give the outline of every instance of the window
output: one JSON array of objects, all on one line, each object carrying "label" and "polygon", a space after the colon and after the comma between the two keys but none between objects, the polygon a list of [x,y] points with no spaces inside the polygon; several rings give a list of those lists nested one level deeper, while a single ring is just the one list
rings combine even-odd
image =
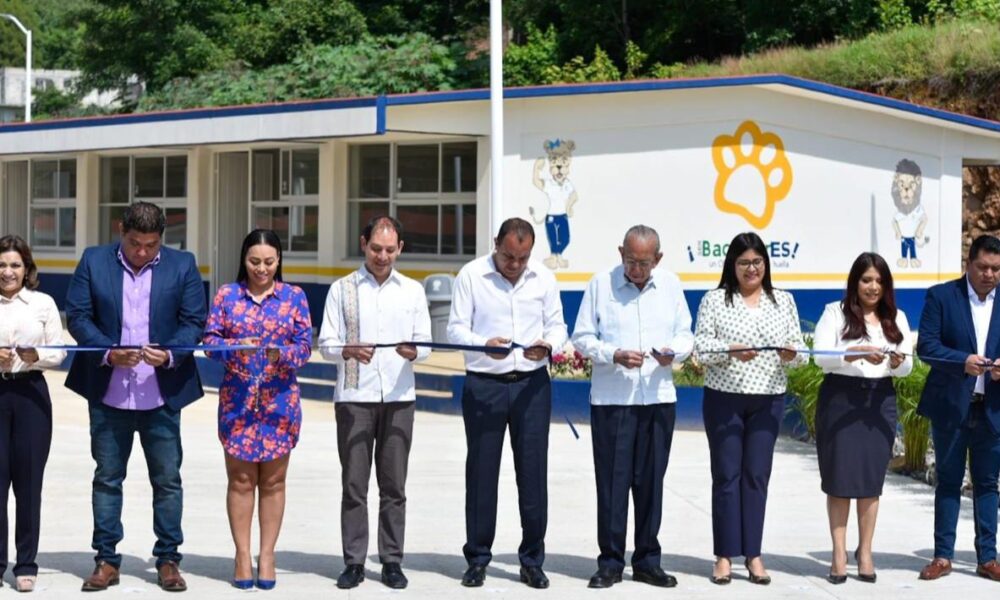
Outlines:
[{"label": "window", "polygon": [[186,249],[187,225],[187,158],[183,155],[166,156],[128,156],[102,157],[100,177],[100,239],[104,244],[117,238],[122,215],[131,202],[144,201],[159,205],[164,211],[167,223],[162,243],[177,249]]},{"label": "window", "polygon": [[475,254],[477,142],[436,142],[432,143],[368,144],[351,146],[349,158],[349,202],[348,235],[350,256],[360,256],[360,250],[354,241],[371,218],[379,214],[391,214],[403,223],[406,255],[421,255],[427,257],[468,257]]},{"label": "window", "polygon": [[285,252],[316,253],[318,246],[318,223],[319,149],[267,149],[252,151],[251,179],[251,212],[252,228],[270,229],[276,232],[282,241]]},{"label": "window", "polygon": [[34,160],[30,162],[30,174],[31,188],[29,216],[30,226],[30,243],[34,247],[56,249],[71,249],[75,247],[76,207],[76,180],[77,166],[75,158]]}]

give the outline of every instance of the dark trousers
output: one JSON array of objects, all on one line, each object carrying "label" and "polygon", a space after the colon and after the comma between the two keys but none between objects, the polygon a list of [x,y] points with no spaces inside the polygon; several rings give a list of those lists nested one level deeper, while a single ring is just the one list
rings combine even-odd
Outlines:
[{"label": "dark trousers", "polygon": [[335,406],[338,449],[342,470],[341,530],[344,560],[347,565],[364,565],[367,553],[369,533],[367,495],[373,457],[379,491],[378,550],[381,564],[400,563],[403,557],[406,501],[405,486],[416,402],[368,403],[337,402]]},{"label": "dark trousers", "polygon": [[973,486],[973,496],[975,547],[978,563],[982,564],[997,559],[996,539],[998,522],[998,474],[1000,470],[1000,436],[993,432],[984,415],[983,403],[973,403],[970,407],[967,419],[962,428],[948,429],[932,425],[931,429],[936,459],[937,485],[935,491],[935,557],[953,560],[957,524],[959,517],[961,494],[967,459]]},{"label": "dark trousers", "polygon": [[752,558],[760,555],[769,479],[771,474],[774,448],[784,408],[784,394],[770,395],[735,394],[704,388],[703,417],[709,445],[712,476],[712,503],[714,554],[723,557],[743,556]]},{"label": "dark trousers", "polygon": [[645,406],[591,406],[592,437],[597,493],[598,519],[599,568],[621,572],[624,566],[629,497],[631,491],[635,512],[634,551],[632,555],[632,568],[647,569],[660,566],[661,550],[657,535],[661,525],[664,477],[668,462],[675,422],[675,403]]},{"label": "dark trousers", "polygon": [[96,463],[92,495],[94,526],[92,546],[97,553],[94,561],[103,561],[120,568],[122,558],[115,546],[125,537],[121,517],[123,501],[123,483],[136,432],[144,453],[153,494],[153,528],[157,540],[152,551],[157,567],[167,561],[180,562],[182,557],[178,550],[183,541],[181,525],[183,498],[180,470],[182,459],[180,432],[180,412],[167,406],[145,411],[116,409],[97,402],[90,402],[89,408],[92,455]]},{"label": "dark trousers", "polygon": [[509,425],[518,492],[522,539],[518,552],[521,565],[541,567],[544,561],[544,540],[547,524],[547,457],[549,426],[551,415],[551,385],[547,370],[543,368],[524,375],[517,381],[503,381],[469,371],[465,380],[462,401],[467,445],[466,476],[466,519],[467,541],[462,551],[469,565],[487,565],[492,557],[491,549],[496,529],[498,481],[505,433]]},{"label": "dark trousers", "polygon": [[49,393],[44,377],[39,373],[26,378],[0,382],[0,491],[0,576],[5,572],[8,562],[8,494],[12,486],[16,500],[16,520],[15,531],[16,561],[13,572],[16,576],[36,575],[38,570],[36,561],[39,539],[43,475],[49,452],[52,434],[52,411]]}]

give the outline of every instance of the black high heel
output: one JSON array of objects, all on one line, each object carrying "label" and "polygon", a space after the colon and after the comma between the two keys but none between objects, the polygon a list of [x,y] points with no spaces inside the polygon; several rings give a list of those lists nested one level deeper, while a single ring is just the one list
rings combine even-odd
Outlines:
[{"label": "black high heel", "polygon": [[721,576],[717,576],[713,573],[710,578],[712,583],[718,585],[726,585],[730,584],[732,580],[731,573],[731,569],[732,565],[730,559],[730,573],[726,575]]},{"label": "black high heel", "polygon": [[771,578],[769,575],[759,576],[753,573],[751,569],[749,563],[751,558],[746,558],[744,564],[747,569],[748,573],[748,578],[751,583],[761,585],[769,585],[771,582]]},{"label": "black high heel", "polygon": [[877,573],[874,571],[869,574],[862,573],[860,570],[859,549],[856,549],[854,554],[855,558],[859,565],[858,578],[861,581],[868,583],[876,583],[877,579]]},{"label": "black high heel", "polygon": [[[846,572],[842,575],[837,575],[832,572],[832,566],[830,571],[827,576],[827,580],[832,584],[837,585],[842,584],[846,582],[847,578]],[[845,550],[845,566],[849,561],[848,556]]]}]

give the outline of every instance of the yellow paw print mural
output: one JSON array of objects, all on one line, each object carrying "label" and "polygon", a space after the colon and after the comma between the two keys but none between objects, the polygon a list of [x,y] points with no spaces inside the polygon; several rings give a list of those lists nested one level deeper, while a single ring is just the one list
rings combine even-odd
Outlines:
[{"label": "yellow paw print mural", "polygon": [[715,205],[723,212],[741,216],[756,229],[765,229],[772,219],[776,203],[786,198],[792,186],[792,169],[784,150],[783,140],[774,132],[763,132],[755,122],[749,120],[742,122],[732,135],[723,134],[715,138],[712,145],[712,159],[718,174],[714,190]]}]

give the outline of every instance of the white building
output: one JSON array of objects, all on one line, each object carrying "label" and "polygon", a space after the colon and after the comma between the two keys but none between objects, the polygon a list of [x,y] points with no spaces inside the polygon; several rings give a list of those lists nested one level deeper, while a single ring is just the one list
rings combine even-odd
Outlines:
[{"label": "white building", "polygon": [[[26,73],[24,68],[10,67],[0,67],[0,123],[22,121],[24,116]],[[34,69],[32,76],[34,90],[55,89],[65,92],[71,91],[81,75],[80,70]],[[110,107],[119,105],[116,92],[92,90],[80,100],[82,106],[94,105],[102,107]]]},{"label": "white building", "polygon": [[[916,322],[926,286],[959,275],[963,165],[1000,163],[1000,124],[787,76],[769,75],[701,80],[651,81],[510,89],[506,90],[503,214],[537,220],[535,255],[556,271],[570,324],[589,276],[620,260],[616,249],[626,228],[640,222],[656,227],[663,241],[664,265],[679,274],[695,304],[702,291],[717,286],[725,244],[739,231],[756,230],[771,244],[774,284],[795,290],[803,320],[817,321],[823,303],[841,297],[848,269],[858,252],[876,249],[893,265],[900,304]],[[285,244],[285,278],[306,288],[317,323],[327,285],[359,265],[358,233],[370,216],[388,211],[404,222],[406,247],[398,266],[418,279],[435,272],[456,272],[463,263],[490,250],[490,124],[487,92],[474,90],[157,113],[0,126],[0,230],[27,236],[41,268],[43,286],[61,302],[68,279],[84,247],[116,239],[116,220],[127,203],[141,199],[159,203],[168,212],[166,243],[194,251],[209,289],[235,278],[241,238],[254,226],[276,229]],[[921,185],[908,187],[903,209],[893,199],[899,179]],[[566,246],[550,249],[545,220],[554,237],[572,233]],[[551,218],[571,202],[572,216]]]}]

